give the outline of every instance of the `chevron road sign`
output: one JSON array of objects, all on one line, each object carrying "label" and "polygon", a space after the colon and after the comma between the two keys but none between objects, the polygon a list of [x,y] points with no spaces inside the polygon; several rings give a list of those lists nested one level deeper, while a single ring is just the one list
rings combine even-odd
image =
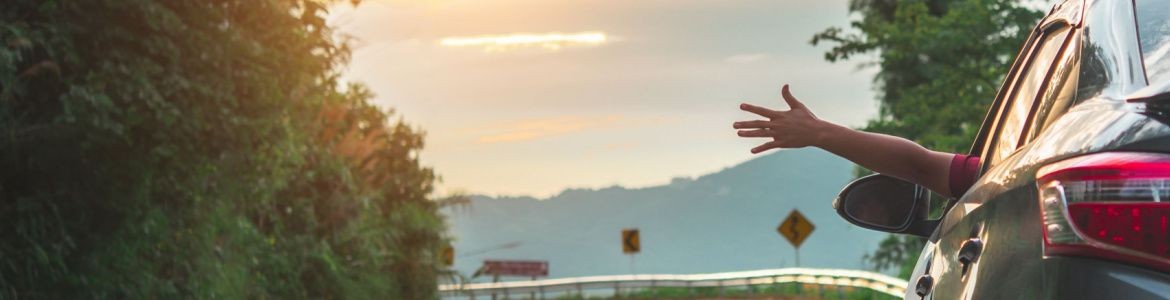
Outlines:
[{"label": "chevron road sign", "polygon": [[793,209],[791,213],[778,226],[776,230],[790,242],[795,248],[799,248],[815,228],[815,226],[797,210]]},{"label": "chevron road sign", "polygon": [[623,253],[628,254],[635,254],[640,252],[640,244],[639,233],[638,229],[627,228],[622,230],[622,245]]}]

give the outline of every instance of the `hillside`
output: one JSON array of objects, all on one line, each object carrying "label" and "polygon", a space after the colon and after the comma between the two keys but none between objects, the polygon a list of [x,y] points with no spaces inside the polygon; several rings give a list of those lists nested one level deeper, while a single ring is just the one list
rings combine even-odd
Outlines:
[{"label": "hillside", "polygon": [[[702,273],[796,266],[793,249],[774,229],[796,207],[817,226],[801,248],[801,267],[862,268],[861,257],[873,249],[885,234],[849,225],[832,210],[830,202],[851,178],[852,163],[815,148],[775,152],[720,171],[693,179],[678,178],[666,185],[636,189],[613,187],[601,189],[570,189],[548,199],[521,197],[496,198],[475,196],[470,207],[445,211],[451,222],[451,233],[456,237],[456,270],[469,275],[486,259],[536,259],[550,261],[550,277],[640,273]],[[620,252],[620,230],[629,227],[640,228],[643,251],[632,259]],[[501,249],[497,247],[519,241],[518,246]]]}]

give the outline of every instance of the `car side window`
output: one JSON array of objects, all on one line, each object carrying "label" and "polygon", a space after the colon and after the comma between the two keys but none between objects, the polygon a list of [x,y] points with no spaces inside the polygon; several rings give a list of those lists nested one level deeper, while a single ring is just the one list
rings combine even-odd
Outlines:
[{"label": "car side window", "polygon": [[1020,141],[1025,131],[1026,122],[1035,105],[1039,94],[1049,76],[1050,71],[1067,41],[1070,30],[1066,25],[1049,29],[1040,40],[1025,66],[1020,71],[1019,75],[1013,83],[1014,87],[1006,100],[995,134],[991,140],[992,144],[985,162],[985,167],[993,166],[1006,157],[1010,156],[1021,145]]},{"label": "car side window", "polygon": [[1028,122],[1030,126],[1026,141],[1030,141],[1040,134],[1052,123],[1066,112],[1072,106],[1077,90],[1077,84],[1079,76],[1079,50],[1079,43],[1074,31],[1074,36],[1069,38],[1068,42],[1059,55],[1057,63],[1039,97],[1038,107]]},{"label": "car side window", "polygon": [[1137,0],[1135,9],[1140,41],[1140,46],[1149,84],[1170,80],[1170,1],[1160,0]]}]

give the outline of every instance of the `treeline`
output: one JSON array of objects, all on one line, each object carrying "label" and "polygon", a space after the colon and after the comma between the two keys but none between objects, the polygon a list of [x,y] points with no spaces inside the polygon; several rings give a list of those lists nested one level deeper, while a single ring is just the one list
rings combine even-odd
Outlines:
[{"label": "treeline", "polygon": [[201,1],[95,0],[77,1],[7,0],[0,7],[0,298],[352,298],[433,299],[438,275],[444,271],[435,254],[443,242],[444,222],[437,212],[440,202],[428,198],[436,175],[417,160],[424,141],[421,132],[369,103],[372,96],[363,86],[342,83],[339,71],[348,61],[350,49],[324,24],[326,2],[307,0],[215,0]]}]

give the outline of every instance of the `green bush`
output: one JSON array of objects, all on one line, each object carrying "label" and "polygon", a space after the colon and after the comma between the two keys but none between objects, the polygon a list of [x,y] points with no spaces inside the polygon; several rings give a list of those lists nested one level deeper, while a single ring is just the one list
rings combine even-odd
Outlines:
[{"label": "green bush", "polygon": [[428,199],[436,175],[417,161],[423,134],[368,103],[372,95],[361,85],[341,86],[338,70],[348,61],[349,49],[324,25],[324,2],[305,0],[222,0],[194,1],[112,0],[63,1],[11,0],[0,6],[0,221],[0,298],[434,298],[437,275],[443,272],[434,253],[441,245],[445,223],[437,213],[439,202]]}]

